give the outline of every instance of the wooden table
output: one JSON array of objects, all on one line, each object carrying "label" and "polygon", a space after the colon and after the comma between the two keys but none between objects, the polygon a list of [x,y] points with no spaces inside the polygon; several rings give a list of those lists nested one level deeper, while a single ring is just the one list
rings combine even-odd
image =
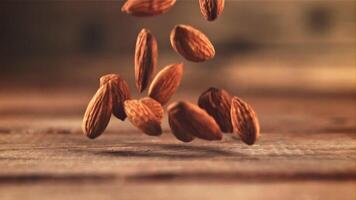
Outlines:
[{"label": "wooden table", "polygon": [[35,97],[31,100],[16,100],[16,96],[1,100],[0,141],[0,200],[21,199],[137,199],[285,199],[311,200],[318,199],[356,199],[356,166],[355,121],[356,103],[354,97],[264,97],[252,96],[246,98],[255,108],[259,115],[263,133],[257,144],[252,146],[245,145],[236,136],[226,135],[222,141],[210,142],[199,140],[185,144],[178,141],[170,134],[166,120],[163,125],[165,132],[161,137],[150,137],[139,132],[127,122],[123,123],[113,118],[107,132],[96,140],[90,140],[83,136],[80,129],[81,123],[81,114],[86,102],[81,99],[74,101],[75,97],[62,97],[73,103],[62,101],[57,96]]}]

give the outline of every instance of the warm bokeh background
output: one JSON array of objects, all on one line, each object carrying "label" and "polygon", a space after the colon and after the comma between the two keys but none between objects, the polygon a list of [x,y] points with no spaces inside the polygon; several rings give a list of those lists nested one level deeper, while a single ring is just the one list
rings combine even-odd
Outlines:
[{"label": "warm bokeh background", "polygon": [[[160,16],[151,18],[136,18],[120,12],[123,1],[12,1],[0,3],[0,86],[3,97],[15,90],[35,92],[39,94],[54,94],[62,91],[93,93],[98,84],[98,78],[105,73],[120,73],[133,89],[133,56],[136,37],[142,27],[150,28],[159,41],[159,69],[170,63],[185,62],[185,76],[178,95],[190,89],[197,91],[196,95],[209,86],[223,87],[237,94],[290,95],[340,94],[345,95],[355,94],[355,46],[356,38],[355,24],[356,20],[355,1],[289,1],[285,0],[271,1],[239,1],[227,0],[224,14],[216,22],[207,22],[202,18],[197,1],[189,0],[179,0],[170,12]],[[191,24],[206,33],[216,47],[217,53],[214,60],[198,64],[186,61],[171,49],[169,41],[169,33],[173,26],[179,23]]]},{"label": "warm bokeh background", "polygon": [[[0,200],[34,199],[87,199],[121,199],[177,200],[188,199],[241,199],[258,200],[262,199],[315,200],[356,199],[356,81],[356,0],[226,0],[226,7],[222,16],[215,22],[206,22],[201,15],[197,0],[177,0],[176,5],[167,13],[153,18],[137,18],[120,12],[123,1],[101,0],[15,0],[0,1]],[[118,73],[129,83],[134,98],[139,96],[134,88],[133,57],[137,33],[144,27],[151,29],[159,43],[159,69],[170,63],[185,62],[185,73],[181,86],[172,100],[187,100],[195,102],[202,91],[212,86],[223,88],[247,101],[256,111],[261,128],[261,136],[255,145],[249,146],[242,143],[236,134],[224,134],[223,141],[207,141],[197,139],[190,143],[182,143],[172,135],[165,116],[162,124],[163,134],[159,137],[149,137],[129,123],[112,118],[104,134],[95,140],[90,140],[84,136],[81,127],[83,115],[88,102],[98,87],[100,76],[109,73]],[[172,50],[169,41],[169,34],[174,25],[179,23],[191,24],[204,32],[215,45],[217,54],[213,60],[201,63],[188,62]]]}]

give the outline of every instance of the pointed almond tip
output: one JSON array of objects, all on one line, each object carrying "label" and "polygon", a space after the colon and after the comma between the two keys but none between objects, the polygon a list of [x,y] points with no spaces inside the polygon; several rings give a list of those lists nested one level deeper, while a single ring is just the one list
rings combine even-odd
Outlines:
[{"label": "pointed almond tip", "polygon": [[141,33],[150,33],[150,30],[147,28],[142,28],[140,32]]},{"label": "pointed almond tip", "polygon": [[258,138],[258,137],[256,134],[255,137],[248,138],[241,136],[241,140],[246,144],[250,146],[254,145],[256,142]]},{"label": "pointed almond tip", "polygon": [[179,24],[175,25],[174,29],[175,27],[175,29],[180,28],[184,28],[188,26],[189,25],[182,24]]},{"label": "pointed almond tip", "polygon": [[155,127],[155,129],[151,132],[146,133],[148,132],[145,133],[151,136],[158,136],[162,135],[162,130],[161,126],[159,126]]},{"label": "pointed almond tip", "polygon": [[184,106],[184,102],[180,101],[176,101],[171,103],[167,106],[167,112],[172,112],[174,109]]},{"label": "pointed almond tip", "polygon": [[177,103],[178,102],[174,102],[170,103],[167,107],[167,112],[168,112],[172,111],[175,106]]},{"label": "pointed almond tip", "polygon": [[177,73],[182,74],[184,70],[184,64],[183,63],[180,63],[176,64],[171,64],[170,66],[175,68],[177,71]]},{"label": "pointed almond tip", "polygon": [[121,80],[121,78],[119,74],[107,74],[102,76],[101,76],[99,80],[100,86],[102,86],[112,80]]},{"label": "pointed almond tip", "polygon": [[86,135],[88,139],[93,140],[97,138],[99,136],[87,134]]},{"label": "pointed almond tip", "polygon": [[176,64],[181,68],[185,67],[184,66],[184,63],[183,62]]},{"label": "pointed almond tip", "polygon": [[123,12],[127,13],[127,7],[125,3],[121,8],[121,12]]},{"label": "pointed almond tip", "polygon": [[182,24],[178,24],[174,26],[171,31],[171,35],[170,35],[172,40],[173,39],[176,37],[178,31],[179,31],[185,28],[187,26]]},{"label": "pointed almond tip", "polygon": [[138,92],[141,94],[144,90],[145,89],[140,86],[142,85],[137,85],[136,87]]},{"label": "pointed almond tip", "polygon": [[217,135],[216,140],[222,140],[223,139],[223,135],[220,133],[221,134]]}]

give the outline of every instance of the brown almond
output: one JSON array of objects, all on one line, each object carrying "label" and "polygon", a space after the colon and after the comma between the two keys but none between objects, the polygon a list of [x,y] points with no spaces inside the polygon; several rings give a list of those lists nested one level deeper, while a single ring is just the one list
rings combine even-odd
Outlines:
[{"label": "brown almond", "polygon": [[130,14],[134,16],[143,17],[154,16],[167,12],[176,2],[176,0],[127,0],[125,4],[122,6],[121,11]]},{"label": "brown almond", "polygon": [[176,113],[174,112],[177,112],[173,109],[168,112],[168,121],[173,134],[177,139],[183,142],[190,142],[194,140],[195,138],[195,137],[187,133],[187,131],[179,124],[181,123],[177,118],[175,115]]},{"label": "brown almond", "polygon": [[170,37],[171,44],[174,50],[185,58],[190,61],[196,62],[200,62],[205,61],[211,59],[215,56],[215,51],[214,47],[210,41],[207,36],[200,31],[191,26],[187,25],[176,25],[172,31]]},{"label": "brown almond", "polygon": [[135,66],[135,74],[136,86],[138,90],[140,93],[144,90],[145,90],[152,78],[156,68],[157,62],[158,53],[157,42],[155,38],[148,29],[142,29],[138,35],[136,43],[135,54],[135,60],[134,58]]},{"label": "brown almond", "polygon": [[148,95],[150,97],[156,100],[162,104],[160,105],[165,105],[170,99],[176,91],[181,81],[183,73],[183,64],[171,64],[173,65],[169,65],[163,69],[156,75],[151,84],[149,88]]},{"label": "brown almond", "polygon": [[212,87],[202,93],[198,100],[198,105],[203,109],[210,115],[213,117],[218,124],[222,132],[230,133],[233,132],[233,126],[232,128],[230,109],[231,111],[231,102],[232,98],[228,92],[222,89],[218,89],[216,88]]},{"label": "brown almond", "polygon": [[215,121],[207,112],[195,105],[187,102],[182,101],[180,102],[173,103],[169,105],[168,110],[169,123],[173,133],[178,139],[186,142],[191,141],[195,137],[207,140],[222,140],[222,135],[218,125]]},{"label": "brown almond", "polygon": [[161,122],[151,110],[150,108],[140,101],[136,100],[126,100],[124,103],[124,108],[130,122],[135,126],[141,130],[148,135],[153,136],[158,136],[162,134],[161,123]]},{"label": "brown almond", "polygon": [[104,131],[108,124],[109,123],[112,111],[112,99],[109,85],[105,84],[106,85],[101,86],[93,97],[89,103],[83,118],[82,128],[85,135],[89,138],[93,139],[101,135]]},{"label": "brown almond", "polygon": [[225,0],[199,0],[200,9],[202,14],[206,20],[211,21],[215,20],[218,16],[220,16],[224,8],[225,4]]},{"label": "brown almond", "polygon": [[130,91],[127,82],[121,78],[118,74],[107,74],[109,75],[105,75],[100,78],[100,86],[102,86],[109,83],[112,97],[112,107],[113,105],[112,111],[113,115],[117,117],[119,119],[123,121],[125,120],[126,116],[124,109],[124,101],[130,99],[131,97]]},{"label": "brown almond", "polygon": [[162,105],[157,101],[149,97],[145,97],[141,99],[140,98],[140,103],[141,102],[147,106],[160,121],[164,120],[163,119],[164,111]]},{"label": "brown almond", "polygon": [[232,124],[234,128],[234,132],[238,134],[242,140],[244,142],[249,145],[250,145],[254,144],[259,136],[260,127],[259,124],[256,114],[250,105],[245,102],[237,97],[232,98],[231,113],[231,118]]}]

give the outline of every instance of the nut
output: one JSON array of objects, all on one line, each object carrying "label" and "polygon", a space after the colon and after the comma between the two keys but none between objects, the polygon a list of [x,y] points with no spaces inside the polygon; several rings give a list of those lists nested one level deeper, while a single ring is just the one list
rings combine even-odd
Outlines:
[{"label": "nut", "polygon": [[161,103],[161,105],[165,105],[173,95],[177,89],[180,84],[182,78],[183,72],[183,64],[173,64],[167,66],[158,73],[153,80],[149,88],[148,92],[148,96],[149,96],[157,101]]},{"label": "nut", "polygon": [[123,121],[125,120],[126,116],[124,109],[124,101],[130,99],[131,97],[129,88],[127,82],[121,78],[118,74],[107,74],[109,75],[102,76],[100,79],[100,85],[102,86],[106,84],[110,85],[110,89],[112,100],[112,112],[114,116]]},{"label": "nut", "polygon": [[171,128],[174,135],[180,140],[187,142],[191,141],[195,137],[207,140],[222,140],[222,135],[218,125],[213,118],[202,109],[195,105],[187,102],[182,101],[180,102],[176,102],[169,105],[168,110],[169,124]]},{"label": "nut", "polygon": [[141,130],[148,135],[153,136],[158,136],[162,134],[161,123],[161,122],[151,110],[150,108],[140,101],[136,100],[126,100],[124,103],[124,108],[130,122]]},{"label": "nut", "polygon": [[220,16],[224,8],[225,2],[225,0],[199,0],[200,8],[202,14],[206,20],[211,21],[215,20],[218,16]]},{"label": "nut", "polygon": [[172,132],[177,139],[183,142],[190,142],[194,140],[195,138],[195,137],[187,133],[187,131],[181,126],[180,125],[181,122],[177,121],[176,117],[173,115],[175,115],[175,111],[173,110],[168,113],[168,121],[171,128]]},{"label": "nut", "polygon": [[196,62],[200,62],[208,60],[215,56],[215,51],[214,47],[208,38],[203,33],[189,25],[176,25],[172,31],[170,37],[171,44],[174,50],[185,58],[190,61]]},{"label": "nut", "polygon": [[166,12],[176,3],[176,0],[128,0],[122,7],[120,11],[125,12],[134,16],[143,17],[151,16],[155,16]]},{"label": "nut", "polygon": [[198,105],[203,109],[210,115],[213,117],[218,124],[222,132],[230,133],[233,132],[233,126],[232,128],[230,109],[231,111],[231,102],[232,98],[228,92],[224,90],[211,87],[200,95],[198,102]]},{"label": "nut", "polygon": [[157,101],[149,97],[145,97],[139,100],[139,101],[146,105],[161,122],[163,119],[164,111],[162,105]]},{"label": "nut", "polygon": [[155,38],[148,29],[142,29],[137,38],[135,53],[135,74],[136,86],[138,90],[140,93],[144,90],[145,90],[152,78],[156,68],[158,55],[157,42]]},{"label": "nut", "polygon": [[104,131],[108,124],[109,123],[112,111],[112,98],[110,90],[110,85],[106,84],[102,86],[101,86],[93,97],[89,103],[84,115],[82,126],[83,131],[86,136],[91,139],[93,139],[101,135]]},{"label": "nut", "polygon": [[233,97],[232,101],[231,110],[231,119],[234,130],[240,137],[242,141],[249,145],[250,145],[254,144],[259,136],[260,127],[259,124],[256,114],[252,108],[252,107],[242,100],[237,97]]}]

